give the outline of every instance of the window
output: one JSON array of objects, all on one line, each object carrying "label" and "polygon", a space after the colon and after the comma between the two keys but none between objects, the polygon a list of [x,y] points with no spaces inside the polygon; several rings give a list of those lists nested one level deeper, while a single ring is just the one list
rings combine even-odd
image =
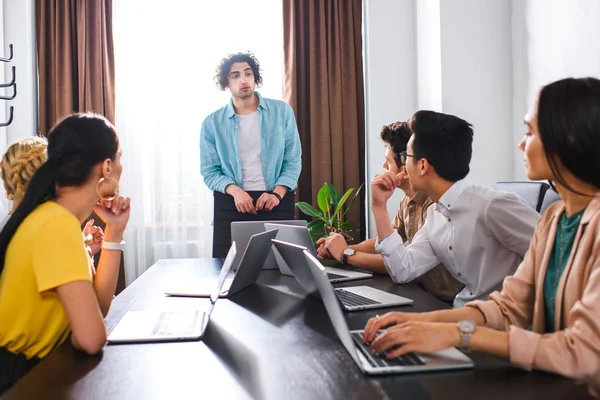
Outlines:
[{"label": "window", "polygon": [[157,0],[120,0],[113,3],[113,19],[116,78],[116,125],[123,149],[123,166],[122,193],[132,198],[132,214],[126,234],[126,276],[128,284],[160,258],[210,257],[212,250],[212,193],[205,187],[200,173],[199,136],[202,122],[207,115],[226,104],[230,98],[229,92],[220,92],[213,79],[218,62],[229,53],[250,50],[258,57],[264,74],[263,87],[258,89],[266,97],[281,99],[283,67],[282,0],[264,0],[251,2],[238,0],[219,1]]}]

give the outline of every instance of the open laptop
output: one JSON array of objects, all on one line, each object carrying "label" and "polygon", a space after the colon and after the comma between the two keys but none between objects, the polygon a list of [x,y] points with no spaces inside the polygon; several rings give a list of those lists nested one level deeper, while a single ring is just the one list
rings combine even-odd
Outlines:
[{"label": "open laptop", "polygon": [[[269,253],[271,252],[272,244],[271,240],[276,237],[277,230],[254,234],[250,239],[241,259],[239,267],[233,278],[226,278],[219,297],[229,297],[241,291],[251,285],[255,283],[261,271],[263,265]],[[202,284],[192,283],[194,284],[186,283],[178,288],[166,291],[166,294],[171,296],[194,297],[210,297],[214,285],[210,285],[211,281],[204,280]]]},{"label": "open laptop", "polygon": [[170,311],[131,311],[127,312],[108,336],[108,342],[112,344],[123,343],[134,343],[197,340],[202,338],[208,324],[210,317],[223,286],[225,279],[231,268],[233,260],[236,254],[236,244],[233,242],[222,267],[218,280],[209,299],[210,303],[208,311],[194,310]]},{"label": "open laptop", "polygon": [[336,294],[321,268],[319,261],[307,250],[303,250],[306,262],[313,277],[320,295],[335,331],[343,345],[359,368],[366,374],[392,374],[473,368],[473,362],[464,354],[453,347],[434,353],[410,353],[394,359],[389,359],[372,351],[368,346],[362,342],[362,330],[350,331],[338,302]]},{"label": "open laptop", "polygon": [[[304,220],[281,220],[279,221],[249,221],[231,222],[231,239],[233,243],[235,241],[240,249],[245,249],[251,237],[254,235],[265,231],[264,222],[270,222],[284,225],[307,226],[307,222]],[[272,251],[270,251],[264,264],[263,269],[278,269],[278,264]],[[238,254],[235,259],[233,265],[233,270],[237,270],[240,264],[242,255]]]},{"label": "open laptop", "polygon": [[[299,245],[305,247],[312,254],[316,257],[317,253],[313,242],[307,227],[290,226],[286,226],[273,223],[265,223],[265,230],[279,229],[276,239],[278,240]],[[353,271],[331,267],[325,267],[328,279],[334,283],[354,280],[371,278],[374,274],[365,272]],[[294,276],[288,265],[279,254],[275,253],[275,257],[277,261],[280,270],[283,275]]]},{"label": "open laptop", "polygon": [[[352,311],[412,304],[413,300],[377,289],[367,286],[351,286],[353,287],[332,288],[343,308],[348,311]],[[304,255],[307,251],[318,264],[319,268],[327,279],[326,274],[326,270],[316,258],[305,247],[273,239],[273,243],[275,248],[288,265],[299,283],[308,294],[316,297],[320,296],[317,284],[309,267],[309,264]]]}]

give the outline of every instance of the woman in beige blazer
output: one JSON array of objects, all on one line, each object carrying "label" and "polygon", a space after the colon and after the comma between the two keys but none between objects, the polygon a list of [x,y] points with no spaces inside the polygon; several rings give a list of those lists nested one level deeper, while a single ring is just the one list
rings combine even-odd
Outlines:
[{"label": "woman in beige blazer", "polygon": [[[537,369],[560,374],[589,384],[592,391],[598,395],[600,386],[600,157],[600,80],[592,78],[578,79],[569,78],[544,86],[526,119],[527,132],[519,147],[523,151],[528,178],[534,180],[549,180],[555,187],[562,200],[549,207],[538,223],[529,249],[515,274],[504,279],[502,292],[493,292],[487,301],[475,301],[462,308],[424,313],[410,313],[392,312],[370,319],[365,328],[364,339],[374,350],[391,358],[409,352],[431,352],[454,346],[467,350],[480,351],[505,359],[526,370]],[[384,327],[389,328],[375,340],[375,334]]]}]

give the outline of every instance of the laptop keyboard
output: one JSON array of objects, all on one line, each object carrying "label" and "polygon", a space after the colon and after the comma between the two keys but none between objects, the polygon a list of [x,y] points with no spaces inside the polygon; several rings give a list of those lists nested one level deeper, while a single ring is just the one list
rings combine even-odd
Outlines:
[{"label": "laptop keyboard", "polygon": [[346,276],[327,272],[327,278],[330,280],[344,278],[348,277]]},{"label": "laptop keyboard", "polygon": [[161,312],[160,316],[153,329],[152,336],[160,336],[167,335],[173,332],[184,335],[192,333],[197,325],[197,321],[199,316],[199,312],[195,312],[191,314],[188,312]]},{"label": "laptop keyboard", "polygon": [[[379,355],[372,350],[369,346],[370,345],[362,342],[362,332],[353,332],[351,335],[357,345],[371,365],[375,367],[413,366],[424,365],[424,362],[414,353],[409,353],[393,359],[387,359],[384,354]],[[393,347],[387,352],[389,353],[398,347]],[[377,333],[377,337],[384,332],[382,331]]]},{"label": "laptop keyboard", "polygon": [[347,291],[341,288],[337,288],[335,291],[338,298],[346,307],[361,306],[367,305],[382,304],[379,302],[366,297],[361,296],[352,292]]}]

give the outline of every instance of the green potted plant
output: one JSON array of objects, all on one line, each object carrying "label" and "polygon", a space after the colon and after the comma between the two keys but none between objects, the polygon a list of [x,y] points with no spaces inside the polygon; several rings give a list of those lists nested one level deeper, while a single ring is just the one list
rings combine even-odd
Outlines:
[{"label": "green potted plant", "polygon": [[351,221],[346,221],[345,216],[359,195],[363,185],[360,186],[356,191],[349,204],[345,207],[347,201],[355,190],[354,188],[348,189],[341,197],[335,186],[326,182],[319,191],[317,197],[318,209],[305,202],[299,202],[295,204],[302,213],[315,218],[306,225],[315,243],[320,237],[327,237],[332,232],[340,233],[349,241],[354,239],[348,234],[356,229],[356,225]]}]

